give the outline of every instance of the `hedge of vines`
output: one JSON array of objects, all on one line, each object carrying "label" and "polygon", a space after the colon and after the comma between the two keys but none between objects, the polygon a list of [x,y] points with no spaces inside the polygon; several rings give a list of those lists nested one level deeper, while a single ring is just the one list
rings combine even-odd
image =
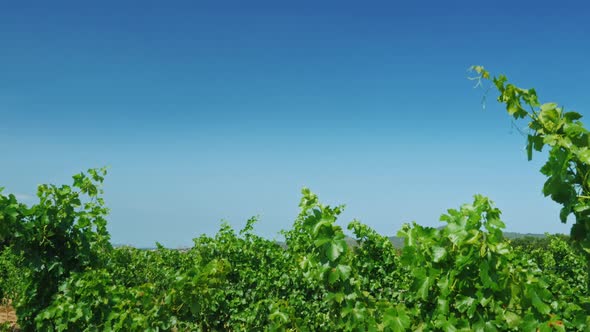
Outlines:
[{"label": "hedge of vines", "polygon": [[[14,195],[0,194],[0,240],[3,245],[0,261],[0,296],[13,301],[21,328],[25,331],[553,331],[590,331],[590,304],[587,219],[590,212],[587,178],[590,162],[589,139],[577,113],[565,112],[554,104],[539,105],[533,90],[524,90],[511,85],[502,77],[492,80],[500,91],[500,101],[507,103],[508,112],[518,118],[530,116],[532,133],[529,137],[529,152],[548,144],[551,148],[548,163],[541,171],[549,177],[543,192],[563,205],[562,220],[572,213],[576,219],[571,237],[549,236],[542,247],[526,242],[511,242],[503,238],[501,213],[487,197],[476,195],[472,201],[442,215],[439,229],[406,223],[398,233],[406,241],[403,250],[395,249],[389,239],[355,220],[346,225],[359,246],[348,246],[342,226],[336,222],[344,207],[323,205],[309,189],[302,190],[299,214],[290,229],[283,232],[287,244],[283,246],[253,234],[256,219],[250,219],[242,230],[237,231],[224,224],[216,235],[194,238],[194,246],[184,251],[166,249],[159,245],[156,250],[141,250],[129,247],[112,248],[106,226],[108,211],[103,200],[101,186],[107,171],[94,169],[73,176],[73,185],[41,185],[38,190],[39,202],[29,206],[18,201]],[[483,80],[491,75],[481,67],[474,67]],[[528,103],[532,110],[524,115],[523,103]]]}]

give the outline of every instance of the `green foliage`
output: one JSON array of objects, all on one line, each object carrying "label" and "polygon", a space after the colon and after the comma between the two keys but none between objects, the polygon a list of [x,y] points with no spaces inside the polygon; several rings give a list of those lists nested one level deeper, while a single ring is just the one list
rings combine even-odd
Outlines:
[{"label": "green foliage", "polygon": [[588,326],[587,317],[590,310],[590,294],[586,285],[586,281],[589,273],[584,255],[572,245],[567,237],[560,235],[550,235],[541,241],[547,245],[540,247],[532,248],[526,246],[515,248],[517,255],[530,259],[537,264],[546,280],[553,298],[560,300],[552,302],[552,306],[556,311],[561,313],[567,326]]},{"label": "green foliage", "polygon": [[[303,279],[311,285],[316,284],[320,295],[320,307],[323,313],[323,323],[309,326],[305,321],[289,319],[289,315],[279,310],[273,314],[284,313],[282,321],[274,322],[272,327],[278,329],[287,328],[309,330],[331,330],[374,331],[378,330],[397,331],[410,327],[410,320],[403,306],[392,303],[383,298],[379,299],[361,287],[368,284],[367,279],[372,275],[361,275],[359,270],[355,269],[354,253],[345,242],[345,236],[340,226],[334,224],[344,206],[332,207],[320,204],[316,195],[304,188],[300,204],[301,212],[292,230],[285,233],[289,250],[295,256],[299,256]],[[353,222],[350,227],[363,237],[360,242],[360,248],[366,252],[370,250],[369,240],[383,240],[384,238],[377,239],[369,229],[357,222]],[[391,243],[387,240],[389,244],[386,248],[394,252]],[[386,253],[383,257],[389,257]]]},{"label": "green foliage", "polygon": [[352,230],[357,238],[358,244],[354,249],[354,253],[352,261],[352,268],[360,275],[361,289],[368,291],[376,300],[383,300],[395,303],[403,302],[404,294],[409,288],[410,278],[409,279],[410,271],[400,260],[400,251],[396,249],[388,237],[382,236],[367,226],[357,221],[353,221],[348,225],[348,229]]},{"label": "green foliage", "polygon": [[11,247],[5,247],[0,253],[0,304],[5,305],[10,301],[14,301],[17,297],[18,292],[23,287],[22,276],[23,271],[21,267],[21,261],[17,255],[15,255]]},{"label": "green foliage", "polygon": [[[464,205],[458,210],[451,209],[440,219],[448,224],[440,229],[406,225],[398,234],[406,239],[402,261],[411,271],[413,279],[408,305],[415,310],[421,322],[420,329],[429,330],[495,331],[541,329],[557,321],[563,322],[564,317],[552,307],[552,301],[559,298],[560,294],[550,294],[547,283],[537,265],[514,254],[512,247],[502,236],[503,223],[500,219],[500,212],[488,198],[476,195],[473,203]],[[588,314],[580,308],[575,308],[574,316]],[[587,327],[584,322],[577,322],[580,329]],[[555,303],[565,303],[561,300]]]},{"label": "green foliage", "polygon": [[167,300],[158,296],[153,284],[147,283],[140,286],[128,288],[113,281],[111,273],[104,269],[97,269],[79,273],[73,273],[67,281],[61,285],[60,290],[51,304],[35,317],[36,329],[41,331],[148,331],[169,330],[174,322],[168,310],[161,310],[161,303]]},{"label": "green foliage", "polygon": [[[514,119],[527,119],[530,132],[527,137],[527,150],[528,160],[532,159],[533,150],[541,151],[545,146],[549,147],[548,159],[540,172],[548,177],[543,188],[543,193],[561,205],[560,219],[564,224],[570,214],[576,218],[571,230],[571,237],[590,253],[590,139],[589,132],[580,120],[583,116],[578,113],[571,111],[566,112],[564,108],[552,102],[541,104],[534,89],[523,89],[509,83],[506,76],[501,75],[491,79],[500,94],[497,101],[505,104],[508,112]],[[490,79],[490,73],[481,66],[475,66],[471,68],[480,75],[480,79]]]},{"label": "green foliage", "polygon": [[[533,150],[540,152],[546,145],[549,149],[548,159],[540,171],[547,179],[543,187],[543,193],[562,206],[559,216],[562,223],[566,223],[569,216],[573,215],[575,220],[571,228],[570,235],[572,239],[586,254],[586,267],[590,266],[590,133],[581,121],[582,115],[576,112],[568,111],[552,102],[541,104],[534,89],[522,89],[510,83],[505,75],[491,78],[491,80],[500,93],[498,101],[505,104],[508,112],[514,119],[527,119],[529,131],[527,138],[527,152],[528,160],[532,159]],[[489,80],[492,75],[481,66],[475,66],[471,68],[480,75],[479,80],[485,79]],[[586,288],[590,288],[590,275],[586,282]]]},{"label": "green foliage", "polygon": [[546,234],[545,237],[537,237],[527,236],[519,238],[510,239],[511,245],[517,250],[524,253],[529,253],[535,250],[542,250],[550,246],[552,236],[553,237],[561,237],[565,241],[570,241],[568,236],[564,235],[551,235]]},{"label": "green foliage", "polygon": [[10,241],[16,254],[22,257],[26,272],[22,275],[24,287],[15,304],[21,328],[32,331],[34,324],[34,318],[45,308],[49,306],[60,285],[74,272],[79,272],[102,266],[102,257],[107,257],[110,246],[105,217],[108,212],[100,195],[102,191],[99,187],[107,170],[96,170],[92,169],[88,171],[89,176],[83,173],[75,175],[73,186],[40,185],[37,194],[40,202],[30,207],[17,201],[14,195],[4,196],[0,194],[0,218],[4,224],[2,237]]}]

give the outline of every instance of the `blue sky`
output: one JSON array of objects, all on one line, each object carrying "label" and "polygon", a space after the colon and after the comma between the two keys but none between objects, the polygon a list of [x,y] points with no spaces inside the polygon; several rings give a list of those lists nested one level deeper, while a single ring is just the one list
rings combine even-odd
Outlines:
[{"label": "blue sky", "polygon": [[170,247],[186,246],[201,233],[214,234],[223,218],[239,229],[251,215],[259,215],[258,234],[279,239],[278,230],[289,228],[297,214],[301,187],[310,187],[325,203],[347,205],[341,224],[357,218],[383,234],[394,235],[403,223],[412,221],[437,227],[440,214],[470,200],[478,192],[491,197],[502,211],[509,232],[568,232],[570,226],[558,222],[558,206],[542,195],[541,155],[532,162],[526,162],[525,142],[492,94],[484,111],[481,106],[482,89],[474,90],[466,68],[478,63],[524,87],[535,87],[542,101],[554,101],[586,115],[590,97],[587,84],[590,71],[590,9],[572,2],[547,5],[537,1],[503,2],[403,2],[301,1],[288,4],[276,1],[103,1],[90,4],[77,1],[15,2],[0,3],[0,184],[30,204],[38,183],[71,183],[71,175],[91,167],[110,166],[105,186],[107,204],[111,209],[109,228],[113,242],[152,247],[156,240]]}]

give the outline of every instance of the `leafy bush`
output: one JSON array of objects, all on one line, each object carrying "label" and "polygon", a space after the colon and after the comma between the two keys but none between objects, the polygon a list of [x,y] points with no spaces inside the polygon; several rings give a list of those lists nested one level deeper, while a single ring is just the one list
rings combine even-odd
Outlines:
[{"label": "leafy bush", "polygon": [[22,274],[25,272],[20,268],[21,262],[19,256],[15,255],[11,247],[5,247],[0,253],[0,304],[5,305],[11,301],[15,300],[19,291],[23,287],[22,278]]},{"label": "leafy bush", "polygon": [[[398,234],[406,238],[402,261],[410,268],[414,280],[409,297],[422,325],[418,328],[426,330],[447,330],[451,328],[466,330],[533,330],[537,328],[562,322],[562,317],[551,309],[551,301],[558,299],[553,297],[538,267],[516,255],[508,242],[504,240],[501,231],[505,224],[500,219],[500,212],[488,198],[477,195],[472,204],[463,205],[459,210],[452,209],[440,219],[448,224],[440,229],[406,225]],[[580,328],[586,327],[585,322],[577,322]]]},{"label": "leafy bush", "polygon": [[40,185],[37,192],[39,203],[29,207],[17,201],[14,195],[4,196],[0,194],[0,208],[3,223],[9,226],[3,228],[2,238],[9,238],[17,255],[22,256],[26,270],[22,277],[24,286],[15,305],[21,328],[25,330],[32,330],[34,326],[34,319],[41,311],[50,305],[61,284],[73,273],[101,267],[111,248],[105,218],[108,212],[100,195],[102,191],[99,186],[107,171],[90,169],[89,176],[82,173],[75,175],[73,186]]}]

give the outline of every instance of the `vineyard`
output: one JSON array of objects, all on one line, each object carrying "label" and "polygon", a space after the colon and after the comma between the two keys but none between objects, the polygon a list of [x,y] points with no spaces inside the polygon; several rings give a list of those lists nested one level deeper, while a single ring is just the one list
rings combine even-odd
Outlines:
[{"label": "vineyard", "polygon": [[[343,227],[335,223],[344,206],[325,206],[309,189],[302,189],[300,211],[291,228],[283,232],[286,242],[284,246],[253,234],[256,218],[248,220],[243,229],[235,230],[224,224],[215,236],[201,236],[194,239],[194,245],[185,251],[167,249],[160,245],[154,250],[141,250],[129,247],[112,247],[107,229],[108,210],[103,199],[101,185],[107,173],[105,169],[92,169],[74,176],[72,185],[42,185],[37,189],[38,203],[28,206],[12,195],[0,194],[0,298],[15,307],[19,330],[28,331],[590,331],[590,145],[589,133],[580,121],[581,114],[566,111],[554,103],[540,104],[533,89],[522,89],[508,83],[505,76],[492,77],[483,67],[473,67],[480,84],[488,82],[499,91],[499,99],[513,118],[529,120],[528,157],[547,146],[549,159],[540,171],[548,178],[542,192],[563,207],[556,220],[574,220],[570,236],[553,235],[536,241],[510,241],[504,238],[501,212],[488,197],[476,195],[472,201],[449,210],[440,217],[441,227],[435,228],[406,223],[398,233],[405,241],[403,249],[396,249],[389,239],[355,220],[346,226],[358,244],[349,247]],[[12,330],[10,323],[3,323],[1,330]]]}]

